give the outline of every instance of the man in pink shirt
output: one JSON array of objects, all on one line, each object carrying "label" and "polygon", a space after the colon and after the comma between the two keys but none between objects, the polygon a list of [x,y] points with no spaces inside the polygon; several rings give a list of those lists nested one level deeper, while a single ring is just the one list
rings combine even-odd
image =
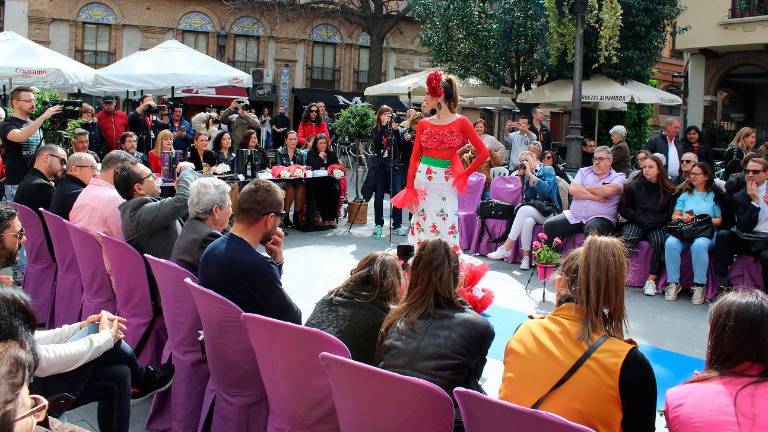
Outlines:
[{"label": "man in pink shirt", "polygon": [[92,179],[78,197],[70,213],[70,222],[93,233],[102,232],[110,236],[123,240],[123,236],[119,206],[124,200],[115,189],[113,181],[114,169],[126,161],[133,159],[131,155],[121,150],[115,150],[108,153],[103,160],[99,176]]}]

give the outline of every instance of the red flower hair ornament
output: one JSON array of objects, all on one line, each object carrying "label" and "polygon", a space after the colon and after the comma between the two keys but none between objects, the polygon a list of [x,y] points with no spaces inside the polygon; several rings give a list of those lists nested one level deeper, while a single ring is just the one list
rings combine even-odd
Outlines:
[{"label": "red flower hair ornament", "polygon": [[428,75],[426,82],[427,87],[427,91],[429,95],[435,98],[439,98],[443,96],[445,91],[442,85],[443,81],[443,76],[440,71],[435,70]]}]

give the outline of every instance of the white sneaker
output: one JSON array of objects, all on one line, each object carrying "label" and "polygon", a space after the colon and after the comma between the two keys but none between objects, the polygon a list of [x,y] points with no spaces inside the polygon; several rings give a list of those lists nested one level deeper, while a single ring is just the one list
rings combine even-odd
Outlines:
[{"label": "white sneaker", "polygon": [[530,257],[528,256],[524,256],[521,261],[519,269],[522,270],[529,270],[530,268]]},{"label": "white sneaker", "polygon": [[691,302],[695,305],[700,305],[704,303],[704,288],[706,287],[699,285],[694,285],[693,288],[693,293]]},{"label": "white sneaker", "polygon": [[675,283],[669,283],[666,288],[665,295],[665,300],[668,301],[674,301],[676,300],[681,288],[679,284]]},{"label": "white sneaker", "polygon": [[488,254],[487,257],[491,259],[497,260],[501,260],[510,256],[511,255],[511,251],[504,249],[503,245],[502,245],[495,251]]},{"label": "white sneaker", "polygon": [[657,292],[657,289],[655,281],[649,280],[647,280],[644,285],[643,289],[643,293],[648,296],[655,296]]}]

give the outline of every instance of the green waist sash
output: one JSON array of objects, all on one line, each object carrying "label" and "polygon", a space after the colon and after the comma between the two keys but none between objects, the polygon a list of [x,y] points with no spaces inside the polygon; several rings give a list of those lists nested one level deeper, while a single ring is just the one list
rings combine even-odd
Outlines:
[{"label": "green waist sash", "polygon": [[426,156],[422,156],[420,162],[426,165],[441,168],[449,168],[451,164],[450,160],[435,158]]}]

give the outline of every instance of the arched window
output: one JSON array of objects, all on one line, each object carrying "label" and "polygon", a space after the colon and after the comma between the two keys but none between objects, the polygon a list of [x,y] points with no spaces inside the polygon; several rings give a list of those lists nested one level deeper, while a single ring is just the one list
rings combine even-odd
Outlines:
[{"label": "arched window", "polygon": [[370,35],[365,32],[359,32],[356,42],[358,46],[358,64],[354,76],[356,91],[364,91],[367,86],[368,79],[370,48]]},{"label": "arched window", "polygon": [[111,44],[112,40],[111,35],[112,25],[117,23],[117,17],[113,10],[108,6],[102,3],[93,2],[85,5],[78,12],[76,16],[76,20],[82,23],[82,36],[79,46],[75,51],[77,60],[93,67],[100,67],[110,64],[114,59],[114,52]]},{"label": "arched window", "polygon": [[234,36],[234,46],[233,57],[229,62],[232,66],[250,74],[251,69],[259,67],[259,45],[260,37],[265,34],[265,29],[261,22],[257,19],[252,17],[245,16],[239,18],[233,22],[230,31]]},{"label": "arched window", "polygon": [[215,27],[212,19],[204,13],[196,11],[185,13],[180,19],[178,23],[177,28],[182,31],[182,43],[192,48],[205,54],[208,54],[208,45],[209,33],[215,31]]},{"label": "arched window", "polygon": [[309,39],[313,41],[312,56],[312,63],[308,70],[308,87],[314,88],[333,89],[338,89],[339,84],[340,72],[335,66],[335,54],[336,44],[343,41],[341,34],[337,28],[330,24],[321,24],[314,27],[310,33]]}]

